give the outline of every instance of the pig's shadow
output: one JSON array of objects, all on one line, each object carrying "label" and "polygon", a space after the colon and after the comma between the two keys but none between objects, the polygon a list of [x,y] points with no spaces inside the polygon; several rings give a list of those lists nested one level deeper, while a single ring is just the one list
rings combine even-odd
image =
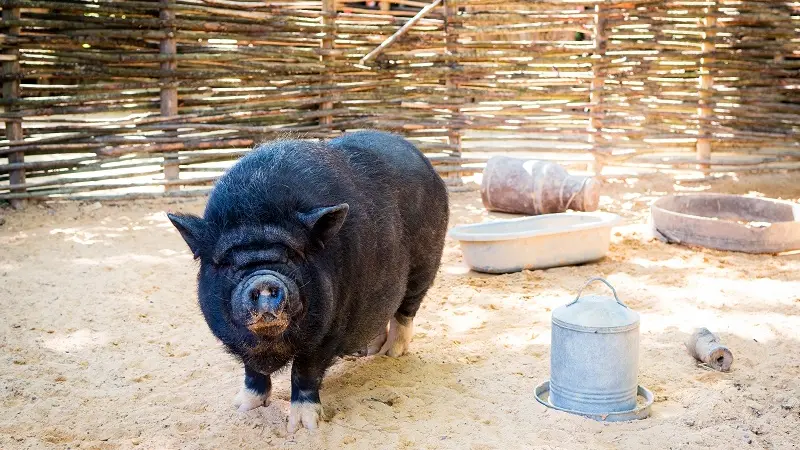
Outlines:
[{"label": "pig's shadow", "polygon": [[376,418],[407,413],[412,415],[414,410],[427,407],[435,408],[436,399],[440,397],[443,389],[463,394],[468,390],[459,380],[459,374],[463,372],[464,365],[454,360],[450,361],[433,360],[431,355],[423,355],[411,353],[398,358],[378,356],[356,358],[350,357],[339,359],[329,370],[325,378],[322,391],[323,403],[330,420],[335,421],[346,420],[349,424],[353,420],[357,422],[376,413]]}]

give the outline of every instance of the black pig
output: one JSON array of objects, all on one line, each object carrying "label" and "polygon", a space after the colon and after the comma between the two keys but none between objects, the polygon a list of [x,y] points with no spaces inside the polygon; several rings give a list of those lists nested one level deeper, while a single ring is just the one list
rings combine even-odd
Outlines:
[{"label": "black pig", "polygon": [[263,144],[244,157],[221,178],[211,193],[203,218],[184,214],[168,215],[200,263],[198,278],[199,305],[212,332],[244,365],[244,385],[235,402],[241,411],[268,404],[271,387],[270,375],[291,361],[291,404],[288,426],[290,433],[301,427],[316,428],[322,416],[319,392],[324,373],[335,357],[356,352],[399,356],[406,352],[412,335],[413,320],[423,298],[434,279],[440,263],[448,219],[448,197],[444,183],[421,152],[403,138],[383,132],[363,131],[318,144],[294,139]]}]

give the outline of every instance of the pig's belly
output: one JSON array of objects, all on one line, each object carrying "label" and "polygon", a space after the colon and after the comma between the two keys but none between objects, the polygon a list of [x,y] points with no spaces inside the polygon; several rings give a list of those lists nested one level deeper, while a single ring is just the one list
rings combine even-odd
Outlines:
[{"label": "pig's belly", "polygon": [[370,295],[355,304],[364,305],[357,308],[358,312],[350,315],[341,347],[341,354],[347,354],[363,350],[379,334],[385,331],[387,325],[396,312],[404,298],[406,290],[406,282],[389,286]]}]

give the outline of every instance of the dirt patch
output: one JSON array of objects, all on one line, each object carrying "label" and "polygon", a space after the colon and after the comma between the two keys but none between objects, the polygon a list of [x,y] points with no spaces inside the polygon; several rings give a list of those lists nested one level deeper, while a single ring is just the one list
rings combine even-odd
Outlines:
[{"label": "dirt patch", "polygon": [[[800,442],[800,284],[800,255],[758,256],[672,246],[648,239],[644,234],[647,208],[656,197],[676,191],[728,192],[800,200],[800,185],[794,175],[766,175],[679,186],[666,176],[608,180],[600,208],[621,214],[627,222],[613,233],[610,256],[595,264],[498,276],[479,275],[465,270],[457,243],[449,239],[440,274],[418,317],[410,355],[397,359],[382,357],[341,360],[331,368],[321,395],[331,419],[317,432],[286,436],[284,426],[289,404],[288,370],[275,377],[272,405],[240,415],[231,404],[242,380],[242,371],[211,336],[197,308],[194,284],[196,265],[163,210],[202,211],[203,200],[144,202],[82,206],[75,203],[35,206],[23,212],[2,211],[7,221],[0,230],[0,448],[351,448],[355,449],[420,448],[442,449],[707,447],[712,448],[790,448]],[[533,387],[548,376],[550,310],[568,301],[586,278],[600,274],[614,283],[623,300],[642,314],[641,382],[657,394],[652,417],[637,423],[603,424],[547,410],[533,399]],[[717,333],[736,355],[732,373],[722,374],[698,366],[684,351],[683,343],[694,326],[705,326]],[[453,195],[452,225],[489,219],[476,192]],[[589,290],[602,292],[602,284]]]}]

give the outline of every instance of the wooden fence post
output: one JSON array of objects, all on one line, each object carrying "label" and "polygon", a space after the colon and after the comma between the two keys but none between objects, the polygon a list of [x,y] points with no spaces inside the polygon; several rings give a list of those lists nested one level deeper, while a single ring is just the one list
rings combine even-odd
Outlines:
[{"label": "wooden fence post", "polygon": [[590,101],[588,130],[589,134],[589,143],[592,147],[593,160],[588,168],[597,176],[601,175],[605,156],[600,153],[602,149],[598,143],[599,139],[599,133],[602,128],[602,117],[603,113],[602,102],[602,94],[605,82],[604,66],[605,62],[606,42],[605,30],[606,26],[606,15],[598,3],[595,7],[594,22],[594,51],[592,67],[592,79],[590,91]]},{"label": "wooden fence post", "polygon": [[[169,9],[174,0],[160,0],[160,18],[163,22],[167,22],[164,27],[166,35],[160,42],[160,54],[171,57],[161,62],[161,72],[169,73],[161,78],[160,108],[161,116],[168,117],[178,116],[178,98],[177,87],[175,83],[175,72],[177,68],[177,61],[173,58],[177,53],[177,45],[174,26],[175,12]],[[164,169],[165,180],[179,180],[179,159],[177,155],[165,155],[163,163]],[[176,184],[165,185],[165,191],[175,191],[180,190],[180,186]],[[170,135],[176,135],[177,131],[170,131]]]},{"label": "wooden fence post", "polygon": [[713,115],[713,111],[711,106],[712,100],[713,77],[709,65],[713,53],[715,49],[715,45],[713,39],[715,36],[716,18],[712,15],[716,8],[706,8],[704,10],[707,15],[703,20],[704,30],[703,29],[702,56],[700,61],[699,94],[698,108],[699,132],[696,147],[696,159],[701,162],[697,168],[702,171],[707,172],[711,165],[704,161],[710,161],[711,157],[711,139],[709,135],[710,131],[708,122]]},{"label": "wooden fence post", "polygon": [[[2,62],[3,74],[6,78],[3,83],[3,97],[7,100],[13,100],[20,97],[20,81],[19,77],[20,67],[19,59],[20,53],[18,48],[14,47],[5,49],[3,53],[10,56]],[[6,136],[10,143],[23,140],[24,137],[21,118],[5,119]],[[21,19],[21,8],[4,8],[2,12],[2,21],[17,21]],[[25,168],[10,170],[10,185],[25,184]],[[8,154],[8,164],[24,163],[24,152],[19,151]],[[11,206],[18,209],[23,208],[27,202],[23,199],[11,199]],[[20,35],[20,27],[16,25],[7,28],[7,34],[12,37]],[[16,188],[11,190],[11,193],[25,193],[26,188]],[[10,104],[6,111],[14,111],[19,108]]]},{"label": "wooden fence post", "polygon": [[[458,35],[456,29],[456,24],[454,20],[458,13],[458,8],[454,0],[444,0],[444,7],[445,20],[444,21],[446,61],[449,69],[445,82],[447,93],[448,102],[452,103],[461,97],[454,74],[458,68],[457,55]],[[451,147],[449,151],[449,156],[460,158],[462,150],[461,122],[463,119],[458,106],[454,106],[449,108],[451,112],[451,122],[448,127],[448,143]],[[450,172],[446,180],[450,186],[457,186],[462,184],[461,176],[461,172]],[[454,126],[452,122],[456,122]]]},{"label": "wooden fence post", "polygon": [[[325,28],[325,34],[321,41],[321,47],[322,51],[321,60],[323,64],[323,71],[322,84],[327,84],[333,81],[329,74],[333,71],[328,66],[328,62],[332,61],[334,57],[331,52],[333,50],[336,33],[334,28],[336,20],[336,0],[322,0],[322,9],[323,17],[322,21]],[[331,126],[333,122],[333,116],[327,115],[319,118],[319,124]],[[319,108],[321,110],[333,110],[333,102],[321,102]],[[326,93],[322,92],[320,97],[325,97]]]}]

